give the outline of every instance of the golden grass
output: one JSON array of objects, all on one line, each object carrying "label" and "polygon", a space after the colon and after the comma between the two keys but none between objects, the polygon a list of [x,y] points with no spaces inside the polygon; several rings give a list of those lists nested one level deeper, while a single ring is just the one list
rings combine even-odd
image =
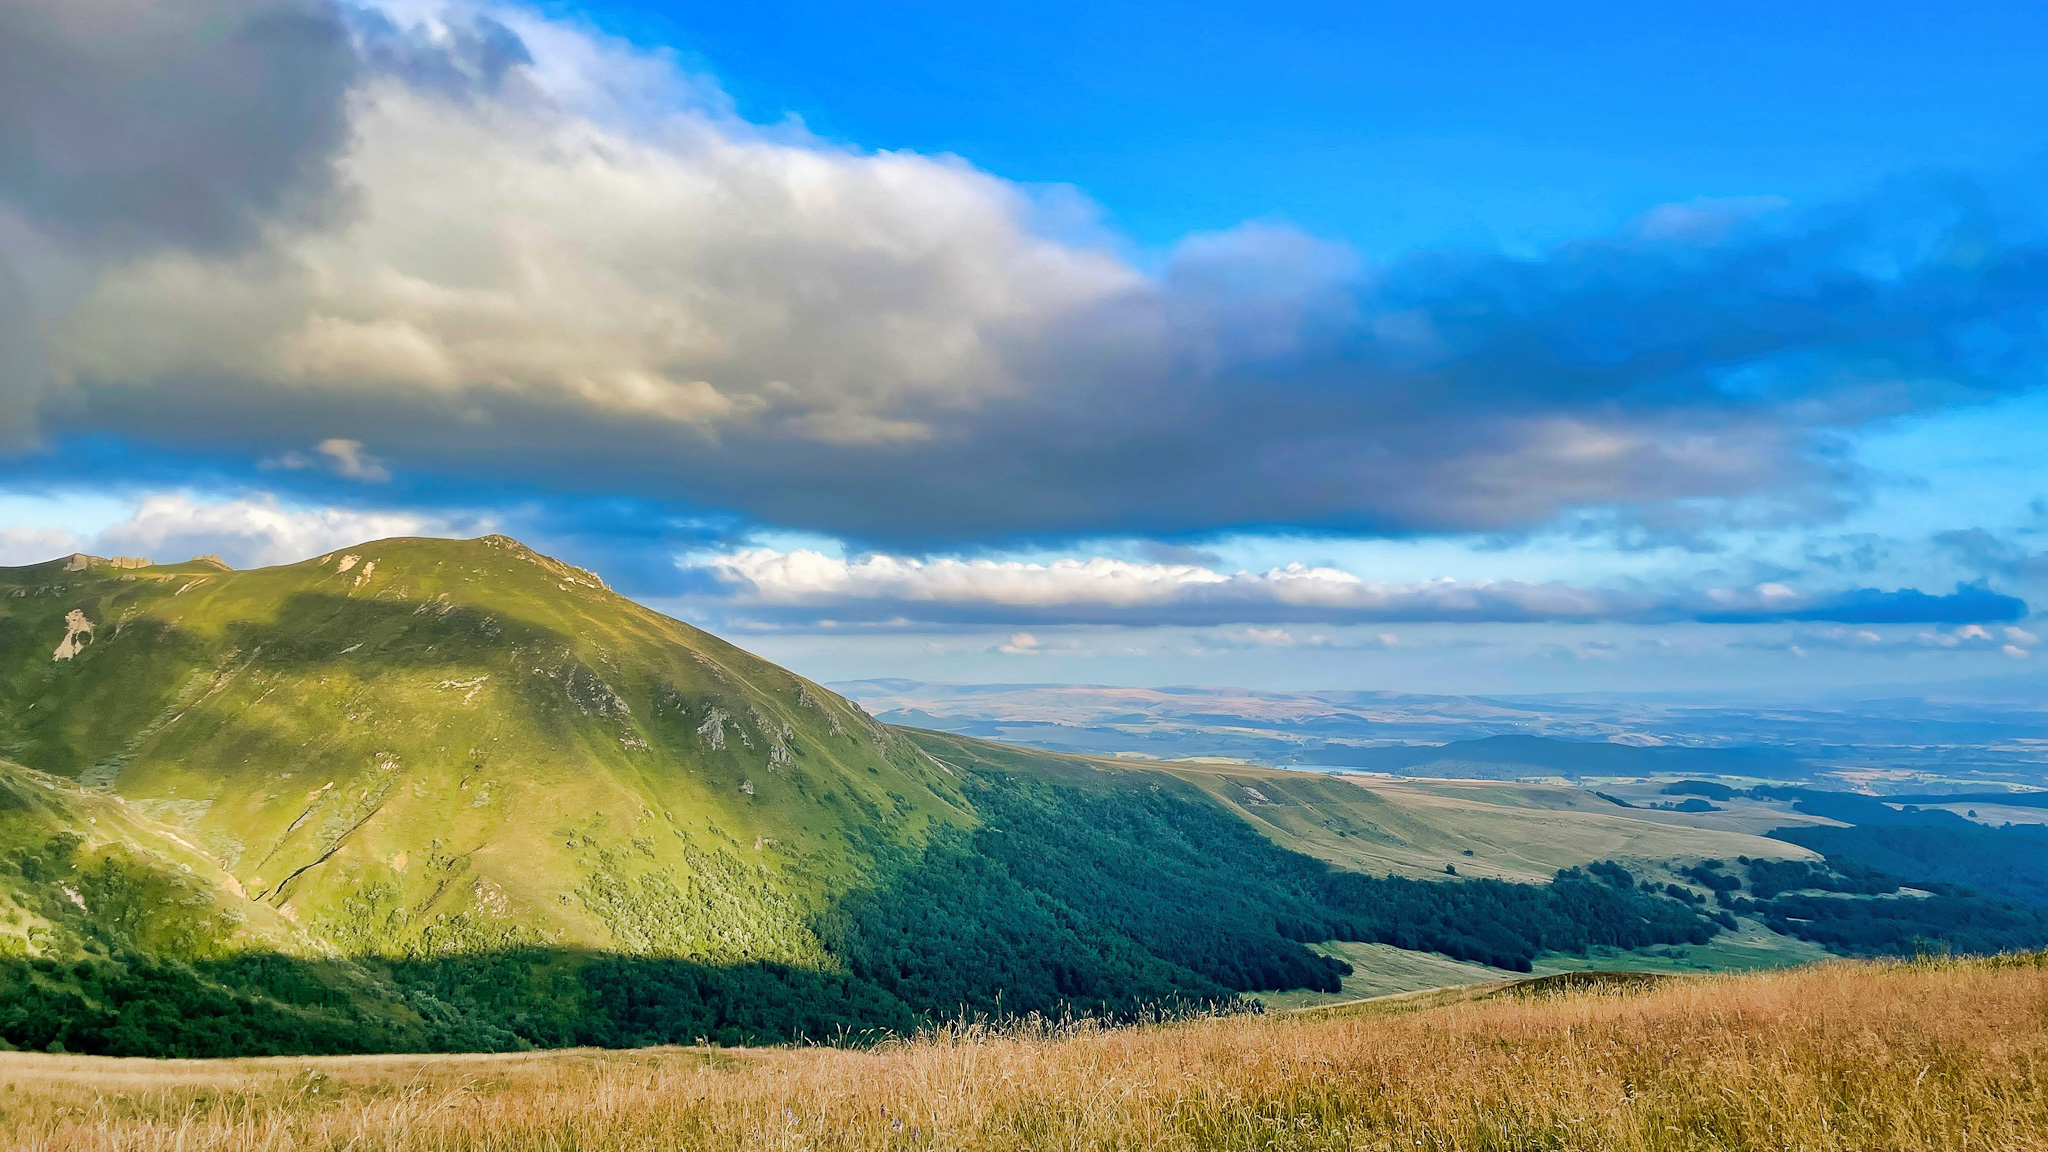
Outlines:
[{"label": "golden grass", "polygon": [[579,1052],[503,1057],[403,1057],[162,1063],[0,1053],[0,1147],[28,1149],[551,1149],[1263,1149],[1506,1150],[1911,1149],[2001,1152],[2048,1148],[2048,963],[2035,957],[2004,961],[1884,965],[1840,963],[1753,976],[1684,978],[1627,990],[1494,995],[1406,1011],[1386,1006],[1054,1036],[998,1036],[971,1029],[873,1051],[806,1050]]}]

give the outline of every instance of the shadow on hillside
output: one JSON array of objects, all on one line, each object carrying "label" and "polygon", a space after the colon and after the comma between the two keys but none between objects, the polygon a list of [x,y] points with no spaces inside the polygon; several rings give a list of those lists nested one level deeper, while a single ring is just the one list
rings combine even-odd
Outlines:
[{"label": "shadow on hillside", "polygon": [[506,649],[562,648],[575,642],[569,635],[479,607],[447,601],[359,599],[327,593],[301,592],[288,597],[273,620],[232,622],[227,631],[232,650],[257,654],[262,667],[344,667],[350,664],[400,668],[439,668],[470,665]]},{"label": "shadow on hillside", "polygon": [[123,1056],[184,1057],[332,1054],[401,1051],[503,1051],[539,1047],[593,1046],[618,1048],[697,1043],[864,1042],[913,1031],[918,1019],[901,1001],[844,974],[762,964],[724,966],[553,949],[536,949],[417,961],[319,961],[262,952],[225,960],[177,963],[126,953],[70,961],[0,959],[0,1039],[12,1048]]}]

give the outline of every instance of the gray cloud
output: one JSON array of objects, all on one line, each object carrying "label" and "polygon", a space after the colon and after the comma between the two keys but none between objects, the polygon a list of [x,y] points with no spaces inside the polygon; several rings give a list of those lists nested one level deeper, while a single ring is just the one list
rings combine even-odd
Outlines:
[{"label": "gray cloud", "polygon": [[2048,551],[2036,551],[2010,538],[1979,527],[1938,533],[1932,539],[1934,544],[1950,553],[1966,568],[1983,576],[2002,576],[2010,579],[2029,580],[2048,578]]},{"label": "gray cloud", "polygon": [[364,62],[375,71],[402,78],[408,84],[454,96],[485,95],[501,90],[516,68],[533,64],[531,52],[517,33],[487,13],[453,11],[434,26],[404,25],[385,12],[361,8],[350,11]]},{"label": "gray cloud", "polygon": [[342,102],[355,71],[355,57],[336,8],[325,0],[66,0],[0,4],[0,195],[40,228],[88,248],[122,250],[168,245],[218,251],[245,245],[275,216],[315,219],[333,197],[331,163],[348,130]]},{"label": "gray cloud", "polygon": [[[354,19],[355,61],[331,59],[327,9],[206,0],[256,31],[223,40],[180,24],[163,38],[174,50],[109,55],[75,100],[33,100],[8,113],[29,148],[1,187],[38,229],[0,242],[63,266],[67,237],[138,232],[180,239],[185,248],[79,273],[76,292],[27,288],[50,351],[47,372],[3,416],[48,432],[101,432],[256,459],[344,440],[398,472],[630,494],[905,548],[1024,537],[1171,536],[1274,527],[1362,533],[1515,532],[1587,508],[1666,536],[1736,519],[1775,522],[1826,515],[1854,496],[1857,474],[1844,437],[1873,419],[2000,395],[2041,377],[2048,248],[2006,235],[1968,187],[1894,187],[1856,204],[1803,213],[1750,203],[1662,208],[1633,229],[1529,259],[1432,253],[1368,269],[1346,250],[1280,227],[1249,227],[1185,242],[1160,274],[1040,227],[1053,205],[955,159],[851,150],[735,121],[715,94],[657,59],[519,9],[471,6],[419,22],[372,12]],[[64,148],[100,118],[130,113],[121,78],[164,85],[219,52],[222,92],[307,73],[253,129],[194,95],[164,114],[227,159],[208,168],[220,194],[143,203],[154,169],[120,167],[113,151],[69,167]],[[330,162],[353,196],[348,216],[268,237],[258,251],[222,252],[261,213],[286,211],[321,185]],[[30,31],[73,27],[53,0],[15,21]],[[272,139],[287,121],[311,125],[303,148]],[[59,211],[68,180],[85,190],[76,212]],[[162,159],[170,188],[187,169]]]}]

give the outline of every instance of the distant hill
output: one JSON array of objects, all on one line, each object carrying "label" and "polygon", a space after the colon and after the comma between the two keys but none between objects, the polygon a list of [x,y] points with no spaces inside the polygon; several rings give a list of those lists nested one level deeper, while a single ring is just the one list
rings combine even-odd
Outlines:
[{"label": "distant hill", "polygon": [[[1155,758],[1226,757],[1257,764],[1372,767],[1375,756],[1400,758],[1406,747],[1455,745],[1495,736],[1540,737],[1567,743],[1679,747],[1739,753],[1732,771],[1774,779],[1834,780],[1836,788],[1858,786],[1872,764],[1907,770],[1956,788],[2048,786],[2048,766],[2032,745],[2048,722],[2042,680],[2037,676],[1955,686],[1902,686],[1896,695],[1856,694],[1792,699],[1707,693],[1462,696],[1355,690],[1285,691],[1209,686],[1138,687],[1078,684],[942,684],[888,678],[831,685],[887,722],[1079,754]],[[1525,760],[1541,775],[1562,775],[1534,755]],[[1701,766],[1680,771],[1714,772],[1709,760],[1694,758]],[[1484,753],[1464,764],[1503,763]]]},{"label": "distant hill", "polygon": [[1749,747],[1703,748],[1572,741],[1537,736],[1500,735],[1433,746],[1399,746],[1327,750],[1323,755],[1327,764],[1423,776],[1454,778],[1510,779],[1540,774],[1566,777],[1689,774],[1788,779],[1802,779],[1809,773],[1796,756],[1782,749]]}]

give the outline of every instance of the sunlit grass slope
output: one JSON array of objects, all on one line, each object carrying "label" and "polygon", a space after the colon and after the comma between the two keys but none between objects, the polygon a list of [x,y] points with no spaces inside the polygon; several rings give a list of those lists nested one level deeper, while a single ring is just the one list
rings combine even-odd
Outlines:
[{"label": "sunlit grass slope", "polygon": [[115,797],[0,760],[0,894],[0,958],[63,953],[69,937],[86,924],[120,935],[151,951],[189,955],[212,955],[236,937],[289,948],[299,935],[289,922],[241,899],[236,882],[208,856],[167,827],[140,815]]},{"label": "sunlit grass slope", "polygon": [[388,539],[292,565],[240,573],[203,563],[130,569],[57,563],[0,571],[0,741],[22,763],[112,791],[219,860],[250,900],[303,927],[312,942],[351,953],[407,954],[533,945],[610,949],[721,962],[825,963],[807,917],[875,874],[878,858],[918,848],[940,827],[972,823],[950,775],[848,702],[700,631],[613,594],[595,577],[497,536],[471,541]]},{"label": "sunlit grass slope", "polygon": [[1682,978],[1657,984],[1519,994],[1512,990],[1416,1010],[1399,1007],[1033,1036],[958,1032],[863,1052],[822,1049],[725,1052],[561,1053],[541,1056],[153,1062],[0,1054],[0,1147],[41,1150],[326,1148],[520,1152],[544,1149],[1073,1149],[1484,1150],[2002,1152],[2048,1147],[2048,976],[2039,956],[2004,960],[1890,965],[1843,962],[1763,975]]},{"label": "sunlit grass slope", "polygon": [[1395,781],[1220,765],[1168,763],[1157,768],[1196,785],[1279,844],[1350,868],[1389,875],[1440,876],[1449,864],[1462,874],[1520,880],[1546,879],[1558,869],[1606,859],[1661,861],[1689,857],[1816,858],[1805,849],[1760,835],[1657,818],[1670,814],[1630,811],[1579,787],[1483,781]]}]

